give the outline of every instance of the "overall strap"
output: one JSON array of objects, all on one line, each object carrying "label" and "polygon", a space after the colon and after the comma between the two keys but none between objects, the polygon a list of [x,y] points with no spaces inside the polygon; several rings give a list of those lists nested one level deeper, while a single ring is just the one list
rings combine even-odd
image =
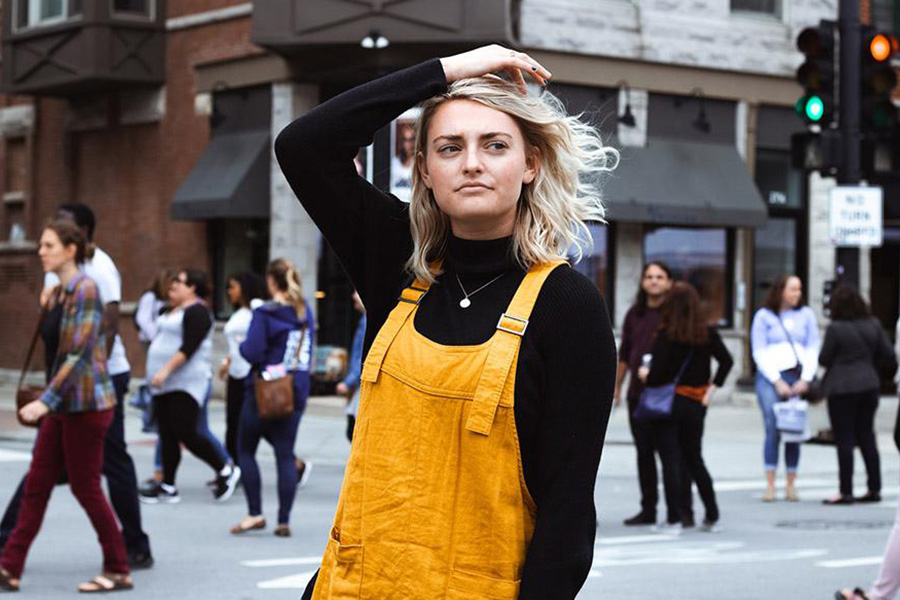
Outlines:
[{"label": "overall strap", "polygon": [[361,381],[373,383],[377,381],[386,354],[397,334],[430,288],[430,284],[417,280],[402,291],[397,304],[388,317],[378,333],[367,355],[361,376]]},{"label": "overall strap", "polygon": [[540,290],[553,269],[566,262],[561,260],[557,260],[532,267],[523,280],[505,313],[501,315],[497,325],[497,331],[491,344],[485,364],[474,397],[473,405],[466,424],[467,430],[483,435],[489,435],[507,378],[528,325],[528,321]]}]

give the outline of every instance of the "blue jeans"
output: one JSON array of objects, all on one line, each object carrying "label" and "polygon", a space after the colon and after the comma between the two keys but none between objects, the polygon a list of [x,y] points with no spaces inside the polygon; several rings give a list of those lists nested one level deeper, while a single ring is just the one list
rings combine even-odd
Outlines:
[{"label": "blue jeans", "polygon": [[[762,413],[765,428],[764,461],[766,471],[776,471],[778,463],[780,435],[776,427],[774,408],[775,404],[782,400],[777,394],[774,384],[769,381],[758,371],[756,377],[756,389],[758,402]],[[799,463],[800,443],[785,443],[785,451],[786,473],[795,475]],[[781,375],[782,379],[791,386],[799,377],[792,372],[784,371]]]},{"label": "blue jeans", "polygon": [[[199,412],[197,422],[197,432],[212,443],[218,453],[226,464],[235,464],[235,460],[231,456],[216,436],[211,431],[208,424],[208,404],[211,396],[212,388],[211,382]],[[155,470],[159,472],[162,471],[162,461],[161,446],[158,440],[155,448],[154,463]]]},{"label": "blue jeans", "polygon": [[298,429],[305,406],[309,390],[309,378],[307,372],[294,375],[295,412],[285,418],[265,420],[259,418],[253,388],[252,378],[246,378],[244,401],[241,410],[238,432],[238,453],[239,465],[242,471],[242,482],[248,506],[248,513],[252,516],[262,516],[261,478],[256,456],[260,440],[265,439],[271,446],[274,451],[277,466],[278,510],[278,524],[288,524],[297,486],[297,471],[294,450]]}]

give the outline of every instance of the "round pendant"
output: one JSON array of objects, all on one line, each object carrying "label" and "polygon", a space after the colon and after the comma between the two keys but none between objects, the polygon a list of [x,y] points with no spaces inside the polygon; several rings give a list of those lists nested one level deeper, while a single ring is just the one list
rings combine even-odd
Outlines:
[{"label": "round pendant", "polygon": [[458,305],[462,308],[468,308],[471,304],[471,302],[468,297],[461,299]]}]

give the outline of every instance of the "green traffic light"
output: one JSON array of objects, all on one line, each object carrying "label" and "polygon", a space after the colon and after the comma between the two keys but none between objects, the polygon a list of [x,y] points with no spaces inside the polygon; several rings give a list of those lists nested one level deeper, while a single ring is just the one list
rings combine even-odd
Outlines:
[{"label": "green traffic light", "polygon": [[804,113],[807,119],[812,122],[817,122],[821,120],[824,115],[825,108],[823,100],[819,96],[813,95],[805,99]]}]

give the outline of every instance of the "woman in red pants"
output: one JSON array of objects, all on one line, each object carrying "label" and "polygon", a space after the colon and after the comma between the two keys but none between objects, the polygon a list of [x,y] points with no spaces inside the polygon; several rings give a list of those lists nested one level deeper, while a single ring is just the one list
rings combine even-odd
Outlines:
[{"label": "woman in red pants", "polygon": [[87,514],[98,536],[103,552],[103,574],[77,588],[85,594],[133,588],[124,543],[115,518],[103,494],[100,482],[105,434],[112,420],[115,397],[107,371],[105,346],[101,332],[102,304],[95,283],[77,268],[85,259],[86,239],[73,221],[57,220],[44,227],[40,240],[39,254],[45,271],[54,271],[60,278],[59,300],[63,307],[60,329],[60,344],[53,369],[53,378],[40,399],[27,404],[19,412],[23,420],[34,423],[42,421],[25,487],[18,522],[0,556],[0,589],[17,591],[27,553],[39,530],[50,495],[63,470],[67,472],[71,490]]}]

